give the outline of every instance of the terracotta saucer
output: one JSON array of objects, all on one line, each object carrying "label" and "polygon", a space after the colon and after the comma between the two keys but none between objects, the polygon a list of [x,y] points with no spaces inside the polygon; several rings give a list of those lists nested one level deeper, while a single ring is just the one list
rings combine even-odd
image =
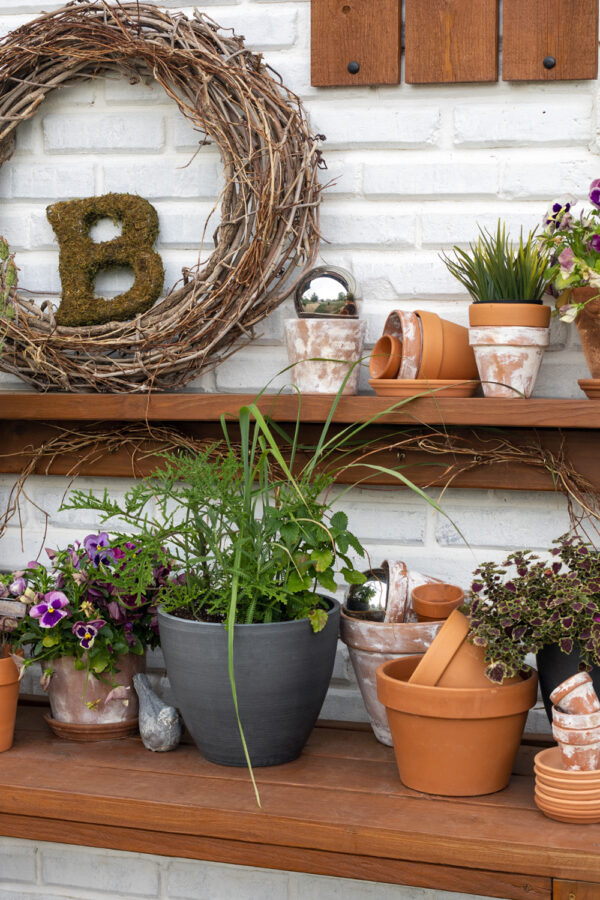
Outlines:
[{"label": "terracotta saucer", "polygon": [[535,796],[543,802],[546,806],[569,812],[581,811],[588,812],[600,811],[600,799],[595,798],[584,800],[573,798],[556,798],[546,793],[540,785],[536,783],[535,792]]},{"label": "terracotta saucer", "polygon": [[557,787],[542,781],[540,776],[536,774],[536,791],[549,799],[562,800],[569,800],[575,802],[591,800],[596,800],[600,801],[600,784],[596,787],[579,789],[573,785],[573,789],[570,787]]},{"label": "terracotta saucer", "polygon": [[593,400],[600,399],[600,379],[578,379],[578,385],[588,398]]},{"label": "terracotta saucer", "polygon": [[562,759],[559,747],[551,747],[539,752],[535,757],[534,762],[534,769],[536,774],[540,774],[545,777],[549,777],[562,784],[576,782],[596,782],[595,786],[600,784],[600,770],[590,771],[569,770],[565,769]]},{"label": "terracotta saucer", "polygon": [[557,821],[573,824],[593,824],[600,823],[600,807],[596,813],[575,812],[570,814],[565,812],[552,809],[541,802],[536,798],[535,802],[539,809],[548,817]]},{"label": "terracotta saucer", "polygon": [[405,398],[422,395],[428,395],[442,397],[469,397],[473,395],[479,386],[479,381],[408,379],[370,379],[369,383],[377,395],[382,396]]},{"label": "terracotta saucer", "polygon": [[58,737],[79,742],[105,741],[125,738],[137,734],[139,730],[139,722],[138,718],[116,723],[95,724],[91,723],[66,723],[53,719],[49,714],[45,714],[44,719],[51,729]]}]

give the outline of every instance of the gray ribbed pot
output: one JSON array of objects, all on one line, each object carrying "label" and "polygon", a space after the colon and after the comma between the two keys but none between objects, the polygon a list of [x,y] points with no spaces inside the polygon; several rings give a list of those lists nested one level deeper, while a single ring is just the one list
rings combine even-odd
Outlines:
[{"label": "gray ribbed pot", "polygon": [[[239,710],[252,765],[257,767],[282,764],[298,757],[314,726],[327,692],[334,664],[339,626],[340,609],[337,601],[326,598],[330,605],[326,627],[315,635],[307,619],[269,624],[236,625],[234,635],[234,661]],[[228,672],[227,633],[223,625],[181,619],[159,610],[159,624],[161,644],[173,693],[186,725],[198,748],[209,761],[224,765],[246,766],[232,699]]]}]

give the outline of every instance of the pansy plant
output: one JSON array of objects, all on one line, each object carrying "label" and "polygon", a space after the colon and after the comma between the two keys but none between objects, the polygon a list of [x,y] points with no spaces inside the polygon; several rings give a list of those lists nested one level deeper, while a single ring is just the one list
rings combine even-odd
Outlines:
[{"label": "pansy plant", "polygon": [[540,246],[551,254],[553,266],[553,278],[552,285],[556,292],[582,287],[592,288],[596,293],[585,302],[570,301],[559,304],[556,314],[565,322],[572,322],[588,302],[600,296],[600,179],[596,179],[590,184],[589,197],[592,208],[587,212],[581,210],[577,216],[572,209],[577,203],[576,198],[568,195],[557,198],[550,206],[543,219],[544,232],[540,238]]},{"label": "pansy plant", "polygon": [[156,603],[158,592],[170,573],[168,567],[159,567],[148,580],[143,595],[130,595],[121,590],[119,584],[122,561],[127,556],[135,555],[136,545],[128,541],[119,546],[111,546],[107,532],[87,536],[81,545],[78,541],[61,551],[46,549],[51,564],[47,567],[34,561],[24,570],[0,576],[0,598],[15,599],[27,604],[28,612],[11,633],[11,645],[30,649],[23,666],[28,667],[34,662],[41,662],[47,673],[51,673],[51,660],[64,656],[75,657],[75,668],[84,669],[101,679],[110,678],[118,669],[120,656],[130,653],[142,654],[147,646],[154,647],[158,642]]},{"label": "pansy plant", "polygon": [[504,678],[514,676],[526,668],[526,655],[536,653],[544,647],[557,644],[566,655],[578,648],[584,666],[589,667],[600,664],[600,551],[574,537],[563,536],[550,552],[553,561],[547,562],[527,550],[512,554],[499,566],[488,561],[475,570],[472,586],[472,600],[469,611],[470,625],[469,639],[475,644],[484,647],[487,666],[486,673],[492,681],[502,682]]}]

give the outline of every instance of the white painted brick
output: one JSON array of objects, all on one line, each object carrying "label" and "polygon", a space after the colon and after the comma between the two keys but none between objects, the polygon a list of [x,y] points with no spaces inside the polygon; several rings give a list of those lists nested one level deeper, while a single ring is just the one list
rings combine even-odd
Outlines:
[{"label": "white painted brick", "polygon": [[0,885],[4,882],[35,882],[36,874],[35,846],[30,842],[0,837]]},{"label": "white painted brick", "polygon": [[533,397],[547,397],[583,399],[583,395],[577,383],[579,379],[585,379],[591,376],[582,352],[568,350],[558,353],[545,353],[533,393]]},{"label": "white painted brick", "polygon": [[[220,210],[213,211],[214,203],[200,203],[172,204],[163,203],[155,205],[159,216],[159,232],[158,243],[163,246],[184,247],[189,246],[199,248],[204,234],[204,247],[209,248],[213,246],[212,236],[221,221]],[[208,221],[205,233],[203,232]]]},{"label": "white painted brick", "polygon": [[362,170],[360,162],[351,155],[332,152],[327,152],[324,157],[327,168],[320,171],[320,181],[323,186],[323,196],[326,204],[329,198],[334,194],[336,199],[343,196],[351,197],[359,193]]},{"label": "white painted brick", "polygon": [[248,867],[212,863],[174,862],[169,866],[167,885],[168,896],[174,900],[218,900],[228,898],[239,900],[282,900],[287,896],[288,884],[288,873],[269,870],[252,869]]},{"label": "white painted brick", "polygon": [[216,371],[217,389],[224,392],[238,392],[242,390],[246,392],[259,391],[271,380],[269,390],[274,391],[285,385],[291,385],[293,381],[292,370],[280,373],[289,366],[287,354],[283,347],[251,346],[240,350],[218,367]]},{"label": "white painted brick", "polygon": [[340,501],[339,508],[344,510],[349,518],[349,527],[357,536],[361,542],[380,542],[383,538],[386,542],[392,539],[403,545],[423,542],[425,530],[425,518],[426,512],[425,503],[407,502],[407,491],[391,488],[387,490],[354,490]]},{"label": "white painted brick", "polygon": [[[208,138],[205,133],[196,126],[188,119],[180,113],[174,112],[167,122],[167,130],[174,147],[178,150],[184,150],[197,151],[201,143],[202,145],[200,152],[203,158],[218,153],[214,141]],[[210,143],[204,144],[205,139]]]},{"label": "white painted brick", "polygon": [[[289,47],[293,45],[297,37],[297,11],[286,2],[280,8],[274,7],[267,15],[261,10],[252,10],[252,3],[241,16],[236,9],[224,9],[210,14],[224,30],[232,28],[236,34],[245,38],[245,45],[251,50],[275,49]],[[187,7],[184,11],[190,14],[191,10]]]},{"label": "white painted brick", "polygon": [[372,882],[303,874],[291,875],[292,883],[292,890],[296,889],[298,893],[291,895],[299,900],[445,900],[492,900],[481,895],[450,892],[409,886],[376,884]]},{"label": "white painted brick", "polygon": [[378,300],[400,298],[433,297],[467,297],[466,293],[460,284],[448,271],[437,253],[433,252],[397,251],[393,255],[378,251],[363,252],[357,251],[353,254],[352,271],[362,288],[364,295]]},{"label": "white painted brick", "polygon": [[[14,31],[26,24],[34,18],[33,13],[28,15],[0,15],[0,38],[5,37],[9,32]],[[4,5],[0,7],[0,11],[4,12]],[[5,11],[10,12],[10,7]]]},{"label": "white painted brick", "polygon": [[79,196],[89,196],[94,194],[94,167],[92,162],[76,159],[69,163],[53,163],[50,159],[38,164],[9,162],[0,169],[0,196],[5,199],[45,199],[49,200],[64,199]]},{"label": "white painted brick", "polygon": [[592,180],[598,176],[599,166],[598,156],[589,154],[585,159],[573,160],[563,160],[560,156],[556,157],[556,151],[546,152],[537,149],[533,152],[521,153],[505,161],[501,180],[501,188],[504,196],[525,199],[540,198],[540,220],[555,197],[564,194],[572,194],[586,200],[589,186]]},{"label": "white painted brick", "polygon": [[188,159],[160,157],[150,161],[118,163],[108,162],[103,166],[104,192],[127,192],[138,193],[151,201],[164,198],[199,199],[217,199],[222,183],[221,167],[214,155],[205,160],[200,153],[190,164]]},{"label": "white painted brick", "polygon": [[[549,495],[542,500],[535,494],[516,492],[490,497],[489,507],[456,505],[449,499],[444,498],[441,503],[443,509],[457,526],[469,545],[478,547],[525,548],[544,549],[550,547],[554,539],[569,529],[569,516],[563,496]],[[439,544],[450,546],[463,546],[463,540],[449,521],[439,517],[436,529],[436,539]]]},{"label": "white painted brick", "polygon": [[443,155],[434,160],[423,158],[409,162],[399,159],[393,163],[367,160],[364,164],[363,186],[365,195],[369,196],[432,197],[444,197],[451,196],[494,195],[498,193],[499,186],[498,163],[493,159],[485,159],[480,162],[472,158],[462,161],[454,156]]},{"label": "white painted brick", "polygon": [[32,237],[31,220],[27,215],[16,209],[5,204],[0,207],[0,233],[8,242],[13,251],[29,248]]},{"label": "white painted brick", "polygon": [[422,208],[421,224],[423,245],[436,245],[445,249],[446,245],[465,244],[476,241],[479,235],[479,227],[491,233],[496,233],[499,217],[506,223],[507,231],[513,240],[518,240],[521,229],[526,237],[530,230],[536,230],[539,223],[539,213],[537,208],[505,208],[492,213],[475,208],[464,208],[458,213],[449,208],[436,206],[432,209],[424,204]]},{"label": "white painted brick", "polygon": [[457,106],[454,113],[455,144],[502,146],[530,144],[559,144],[566,145],[589,142],[592,137],[592,109],[591,98],[551,98],[545,95],[536,102],[521,103],[511,102],[480,104],[466,104]]},{"label": "white painted brick", "polygon": [[38,129],[38,121],[34,118],[22,123],[17,130],[17,150],[21,152],[34,150],[36,142],[36,136]]},{"label": "white painted brick", "polygon": [[324,145],[324,153],[330,147],[385,145],[392,147],[408,147],[433,145],[437,139],[441,112],[436,106],[400,105],[385,107],[379,104],[357,100],[335,103],[307,100],[306,105],[310,114],[310,123],[313,131],[326,136],[327,140]]},{"label": "white painted brick", "polygon": [[96,153],[104,151],[137,150],[143,152],[160,150],[164,143],[164,117],[150,113],[141,114],[129,112],[123,115],[107,114],[79,115],[53,114],[45,116],[43,122],[44,147],[49,152],[78,152],[83,151]]},{"label": "white painted brick", "polygon": [[372,210],[358,205],[355,201],[337,205],[325,202],[321,216],[321,232],[324,241],[343,246],[409,246],[415,243],[416,216],[412,215],[404,215],[396,213],[388,206],[378,205]]},{"label": "white painted brick", "polygon": [[43,844],[41,848],[43,883],[49,885],[60,885],[87,889],[91,884],[101,894],[112,895],[116,894],[152,898],[158,895],[159,877],[157,863],[142,854],[130,854],[124,855],[106,850],[95,850],[74,848],[68,845],[57,844],[51,845]]},{"label": "white painted brick", "polygon": [[126,77],[118,77],[117,73],[110,72],[104,79],[104,96],[108,104],[133,104],[137,105],[150,103],[154,104],[159,102],[163,103],[167,100],[167,96],[161,86],[155,81],[144,81],[132,82]]}]

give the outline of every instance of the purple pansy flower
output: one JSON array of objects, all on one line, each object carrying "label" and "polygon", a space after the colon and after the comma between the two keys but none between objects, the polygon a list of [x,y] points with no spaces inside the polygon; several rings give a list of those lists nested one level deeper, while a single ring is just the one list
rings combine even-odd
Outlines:
[{"label": "purple pansy flower", "polygon": [[106,624],[104,620],[96,620],[88,622],[79,621],[72,626],[72,633],[79,639],[81,647],[86,650],[92,647],[99,630]]},{"label": "purple pansy flower", "polygon": [[[109,549],[109,537],[107,533],[102,532],[97,535],[88,535],[83,542],[84,547],[90,559],[96,567],[102,563],[106,564],[112,562],[114,558],[113,551]],[[107,549],[102,552],[105,547]]]},{"label": "purple pansy flower", "polygon": [[592,204],[600,209],[600,179],[595,179],[590,186],[589,198]]},{"label": "purple pansy flower", "polygon": [[26,588],[26,580],[22,577],[18,577],[12,583],[9,587],[10,592],[15,596],[19,596],[23,594]]},{"label": "purple pansy flower", "polygon": [[592,237],[589,243],[589,248],[596,252],[600,252],[600,235],[595,233]]},{"label": "purple pansy flower", "polygon": [[52,591],[45,594],[42,602],[31,608],[30,612],[30,616],[34,618],[38,618],[40,626],[44,628],[53,628],[60,620],[69,615],[67,608],[69,602],[68,598],[60,591]]},{"label": "purple pansy flower", "polygon": [[574,268],[575,253],[571,247],[566,247],[560,254],[558,257],[558,261],[560,265],[561,271],[568,274],[571,273]]}]

